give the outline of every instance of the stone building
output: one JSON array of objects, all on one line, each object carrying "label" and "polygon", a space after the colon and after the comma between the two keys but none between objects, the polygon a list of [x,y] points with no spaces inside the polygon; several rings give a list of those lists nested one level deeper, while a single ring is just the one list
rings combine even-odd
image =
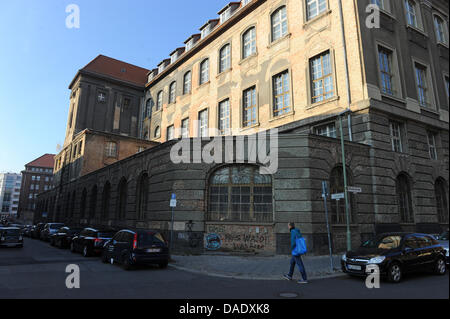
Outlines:
[{"label": "stone building", "polygon": [[[376,1],[378,10],[371,5],[375,1],[295,0],[249,0],[231,4],[219,12],[221,18],[210,20],[185,42],[185,47],[176,50],[149,73],[143,94],[141,137],[162,144],[62,185],[59,206],[52,203],[53,192],[42,195],[40,202],[45,208],[48,200],[54,209],[53,220],[105,225],[113,227],[149,227],[169,231],[171,217],[169,201],[172,191],[179,197],[175,213],[176,249],[206,249],[211,247],[229,250],[247,250],[272,253],[285,253],[289,250],[287,222],[293,221],[300,225],[313,253],[320,254],[327,251],[324,205],[321,195],[322,182],[327,180],[331,194],[344,192],[343,163],[339,138],[341,130],[344,140],[348,185],[360,187],[362,192],[355,195],[349,194],[350,228],[354,245],[375,233],[390,230],[418,231],[436,233],[448,227],[448,111],[449,107],[448,26],[448,2],[443,0],[425,1]],[[270,175],[257,175],[258,167],[266,163],[236,160],[228,165],[200,163],[174,164],[170,159],[170,152],[179,137],[189,138],[194,149],[202,137],[206,145],[210,136],[234,136],[234,144],[241,135],[249,143],[255,133],[278,128],[278,171]],[[330,201],[330,218],[334,250],[344,250],[346,246],[346,223],[345,208],[341,201]],[[216,242],[208,246],[210,237]]]},{"label": "stone building", "polygon": [[20,188],[20,196],[18,208],[18,218],[23,221],[29,223],[33,221],[36,208],[37,197],[39,193],[48,191],[53,188],[53,180],[54,154],[45,154],[25,165],[25,170],[22,171],[22,176]]}]

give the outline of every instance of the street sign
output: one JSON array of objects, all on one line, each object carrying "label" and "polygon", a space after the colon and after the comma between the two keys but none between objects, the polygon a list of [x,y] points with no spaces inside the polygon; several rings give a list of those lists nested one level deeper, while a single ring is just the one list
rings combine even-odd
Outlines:
[{"label": "street sign", "polygon": [[176,194],[173,193],[171,197],[170,203],[170,207],[174,208],[175,207],[177,206]]},{"label": "street sign", "polygon": [[355,193],[360,193],[362,192],[362,188],[358,187],[348,186],[347,189],[348,192]]},{"label": "street sign", "polygon": [[331,196],[332,200],[339,200],[345,198],[345,193],[335,193],[337,194],[332,194]]}]

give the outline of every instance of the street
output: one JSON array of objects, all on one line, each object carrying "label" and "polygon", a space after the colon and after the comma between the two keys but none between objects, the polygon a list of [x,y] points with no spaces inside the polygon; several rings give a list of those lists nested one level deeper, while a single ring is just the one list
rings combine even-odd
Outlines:
[{"label": "street", "polygon": [[[313,280],[305,285],[300,285],[293,281],[289,282],[284,280],[276,281],[241,280],[220,278],[180,271],[169,266],[167,269],[150,268],[141,268],[134,271],[125,271],[117,265],[103,264],[97,257],[85,258],[78,254],[73,254],[68,250],[62,250],[52,247],[47,243],[26,238],[24,249],[0,248],[0,298],[137,298],[160,299],[252,299],[295,298],[305,299],[314,298],[333,298],[364,299],[381,298],[385,299],[402,298],[428,298],[432,299],[449,298],[449,281],[448,274],[443,277],[427,274],[416,274],[407,276],[400,284],[392,284],[381,280],[381,289],[367,289],[362,279],[343,276],[334,278]],[[80,269],[80,289],[68,289],[65,283],[68,275],[65,271],[68,264],[77,264]]]}]

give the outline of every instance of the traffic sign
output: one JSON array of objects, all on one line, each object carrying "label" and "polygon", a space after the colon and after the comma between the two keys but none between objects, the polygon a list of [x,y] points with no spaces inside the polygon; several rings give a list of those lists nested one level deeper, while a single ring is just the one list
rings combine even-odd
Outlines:
[{"label": "traffic sign", "polygon": [[348,192],[355,193],[360,193],[362,192],[362,188],[359,187],[349,186],[348,185],[347,190]]},{"label": "traffic sign", "polygon": [[332,194],[331,196],[332,200],[339,200],[345,198],[345,193],[335,193],[337,194]]}]

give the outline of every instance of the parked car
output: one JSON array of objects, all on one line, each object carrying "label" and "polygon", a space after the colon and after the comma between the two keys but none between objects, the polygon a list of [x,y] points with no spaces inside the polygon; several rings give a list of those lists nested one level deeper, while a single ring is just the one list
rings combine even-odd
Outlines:
[{"label": "parked car", "polygon": [[45,225],[45,223],[37,223],[33,228],[31,232],[31,238],[38,239],[40,238],[40,233],[44,227]]},{"label": "parked car", "polygon": [[23,238],[20,229],[16,227],[0,227],[0,247],[17,247],[22,248],[23,246]]},{"label": "parked car", "polygon": [[66,248],[70,247],[73,237],[78,236],[83,229],[84,228],[71,227],[65,226],[61,228],[55,233],[50,236],[50,244],[57,247],[62,248]]},{"label": "parked car", "polygon": [[81,252],[84,257],[88,257],[92,255],[98,255],[102,253],[104,243],[111,239],[116,233],[116,231],[109,229],[102,229],[86,228],[81,231],[79,235],[73,237],[70,247],[71,252]]},{"label": "parked car", "polygon": [[57,232],[60,228],[64,226],[64,224],[62,223],[46,223],[44,227],[40,233],[40,239],[44,241],[49,241],[51,235]]},{"label": "parked car", "polygon": [[449,266],[449,232],[448,230],[437,236],[437,241],[442,245],[446,252],[445,256],[446,258],[446,265]]},{"label": "parked car", "polygon": [[400,282],[404,274],[410,272],[427,269],[432,270],[439,275],[443,275],[446,273],[445,256],[445,249],[430,235],[415,233],[388,233],[377,236],[372,239],[367,241],[354,251],[350,251],[342,256],[341,264],[343,272],[350,275],[363,276],[367,275],[369,265],[377,265],[382,276],[395,283]]},{"label": "parked car", "polygon": [[169,251],[167,242],[160,232],[148,230],[121,230],[109,241],[104,246],[102,256],[102,261],[105,263],[109,262],[122,264],[123,268],[128,270],[139,264],[156,264],[163,268],[167,267],[169,260]]},{"label": "parked car", "polygon": [[27,225],[23,230],[23,235],[26,237],[31,237],[31,231],[33,227],[32,225]]}]

